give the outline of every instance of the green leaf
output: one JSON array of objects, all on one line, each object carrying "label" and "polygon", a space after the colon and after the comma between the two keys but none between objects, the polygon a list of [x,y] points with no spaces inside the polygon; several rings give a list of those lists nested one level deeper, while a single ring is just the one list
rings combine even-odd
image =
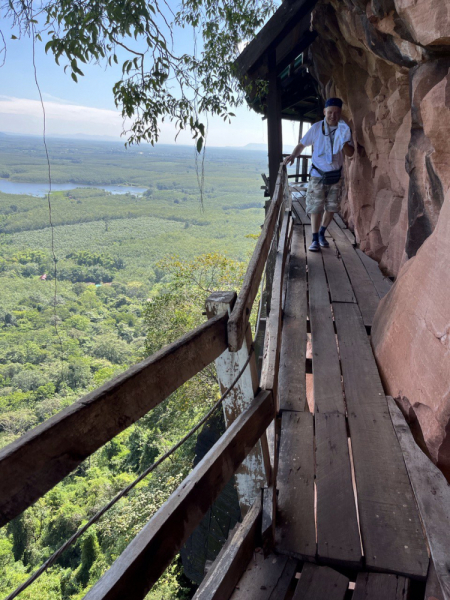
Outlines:
[{"label": "green leaf", "polygon": [[74,72],[73,74],[72,72],[71,77],[75,82],[78,82],[77,76],[76,76]]},{"label": "green leaf", "polygon": [[17,40],[18,39],[17,36],[13,35],[11,35],[11,39],[13,40]]},{"label": "green leaf", "polygon": [[197,152],[200,153],[202,149],[203,145],[204,138],[203,137],[199,137],[199,138],[196,145],[197,149]]}]

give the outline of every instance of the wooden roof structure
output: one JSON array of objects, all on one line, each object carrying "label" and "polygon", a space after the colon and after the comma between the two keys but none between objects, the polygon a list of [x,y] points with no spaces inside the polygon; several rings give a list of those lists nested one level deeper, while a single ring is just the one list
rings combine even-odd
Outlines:
[{"label": "wooden roof structure", "polygon": [[282,119],[311,122],[315,122],[322,114],[322,101],[318,93],[316,83],[303,61],[303,53],[316,38],[318,33],[311,31],[311,12],[318,0],[286,0],[250,43],[246,47],[235,62],[240,77],[243,82],[262,80],[268,81],[268,94],[261,97],[257,92],[250,93],[248,100],[250,106],[255,110],[265,115],[268,121],[269,171],[269,180],[270,192],[273,193],[279,165],[282,158],[282,142],[281,123]]}]

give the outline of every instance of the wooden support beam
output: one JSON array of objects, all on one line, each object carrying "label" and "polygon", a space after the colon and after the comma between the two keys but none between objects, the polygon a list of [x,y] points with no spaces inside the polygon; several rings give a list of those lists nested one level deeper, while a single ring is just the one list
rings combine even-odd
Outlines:
[{"label": "wooden support beam", "polygon": [[269,80],[269,86],[267,100],[268,153],[269,157],[269,189],[271,195],[274,192],[277,175],[282,157],[282,128],[281,105],[281,92],[276,71],[276,51],[272,50],[268,56]]},{"label": "wooden support beam", "polygon": [[[254,503],[256,498],[260,497],[261,489],[265,484],[270,485],[271,473],[270,457],[265,431],[262,438],[255,446],[236,472],[236,487],[243,517]],[[239,380],[223,402],[223,411],[227,428],[250,406],[258,389],[258,380],[256,358],[254,352],[247,366]],[[215,360],[216,370],[221,392],[224,393],[231,385],[248,360],[252,339],[250,328],[248,328],[246,334],[246,341],[238,351],[232,353],[227,349]],[[236,292],[213,292],[206,301],[206,313],[209,320],[219,314],[231,313],[236,299]]]},{"label": "wooden support beam", "polygon": [[86,600],[142,600],[167,567],[182,545],[197,526],[223,488],[266,429],[273,417],[273,397],[271,392],[261,392],[248,410],[239,416],[220,439],[134,539],[106,573],[85,596]]},{"label": "wooden support beam", "polygon": [[82,461],[165,399],[175,390],[218,357],[227,348],[227,314],[222,314],[202,325],[117,377],[60,412],[0,451],[0,527],[31,505],[78,466]]},{"label": "wooden support beam", "polygon": [[283,3],[277,11],[258,33],[251,43],[245,48],[236,61],[236,65],[239,71],[242,75],[246,75],[255,65],[271,48],[275,49],[280,40],[288,34],[291,29],[295,27],[299,20],[313,8],[318,0],[293,0],[295,1]]},{"label": "wooden support beam", "polygon": [[239,526],[235,534],[225,550],[214,563],[207,576],[195,594],[192,600],[221,600],[230,597],[234,589],[252,556],[259,539],[261,523],[261,502],[259,497]]},{"label": "wooden support beam", "polygon": [[283,171],[286,167],[280,166],[276,187],[265,221],[263,230],[259,238],[247,269],[243,284],[232,313],[228,322],[228,338],[229,350],[232,352],[239,350],[245,338],[245,333],[254,301],[258,291],[261,279],[269,252],[275,228],[279,219],[283,213],[280,210],[283,199]]}]

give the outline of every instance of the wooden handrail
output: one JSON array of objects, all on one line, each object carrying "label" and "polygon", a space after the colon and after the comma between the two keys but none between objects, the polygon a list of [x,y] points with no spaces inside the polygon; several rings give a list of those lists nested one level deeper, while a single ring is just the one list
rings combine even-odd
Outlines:
[{"label": "wooden handrail", "polygon": [[106,384],[77,401],[0,451],[0,526],[5,524],[31,505],[78,466],[82,461],[169,396],[175,390],[218,357],[227,347],[227,327],[228,314],[222,314],[215,317]]},{"label": "wooden handrail", "polygon": [[228,322],[228,344],[230,352],[236,352],[241,348],[245,335],[245,331],[247,326],[254,301],[257,294],[269,251],[275,227],[278,221],[281,206],[283,199],[283,195],[285,182],[286,168],[282,163],[279,170],[274,193],[265,221],[263,230],[260,236],[248,266],[242,287]]},{"label": "wooden handrail", "polygon": [[290,211],[286,210],[284,216],[277,252],[273,282],[271,308],[266,329],[266,333],[264,347],[264,359],[262,368],[260,385],[262,389],[268,389],[272,390],[276,399],[277,393],[278,370],[281,336],[282,300],[282,292],[286,259],[290,243],[292,232],[292,222],[290,218]]},{"label": "wooden handrail", "polygon": [[106,573],[85,596],[85,600],[141,600],[161,575],[184,543],[200,522],[213,502],[273,419],[274,409],[273,394],[265,391],[259,393],[248,410],[241,414],[207,454],[134,539]]}]

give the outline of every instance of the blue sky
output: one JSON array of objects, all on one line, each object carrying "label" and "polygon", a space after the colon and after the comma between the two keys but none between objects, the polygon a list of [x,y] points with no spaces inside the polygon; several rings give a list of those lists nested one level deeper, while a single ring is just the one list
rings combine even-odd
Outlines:
[{"label": "blue sky", "polygon": [[[95,64],[81,66],[86,77],[79,77],[78,83],[74,82],[68,73],[64,73],[63,59],[60,66],[56,65],[52,54],[46,55],[44,49],[46,37],[42,43],[36,42],[35,46],[37,74],[45,105],[47,121],[47,131],[49,135],[75,135],[79,134],[114,137],[119,141],[124,125],[119,111],[115,108],[112,91],[113,84],[120,79],[121,71],[118,65],[106,68]],[[26,133],[35,135],[42,133],[42,110],[34,78],[32,59],[32,41],[27,37],[17,40],[10,39],[13,32],[7,20],[2,18],[2,30],[7,43],[6,63],[0,69],[0,131],[8,133]],[[219,118],[209,119],[208,146],[243,146],[249,143],[267,143],[267,126],[260,116],[244,106],[235,110],[236,116],[229,125]],[[176,48],[178,52],[192,52],[194,44],[193,32],[189,29],[179,29],[176,36]],[[298,125],[286,122],[283,127],[284,142],[288,148],[295,144],[298,133]],[[174,143],[175,132],[173,126],[168,123],[161,126],[160,143]],[[189,134],[179,135],[178,143],[192,144]]]}]

